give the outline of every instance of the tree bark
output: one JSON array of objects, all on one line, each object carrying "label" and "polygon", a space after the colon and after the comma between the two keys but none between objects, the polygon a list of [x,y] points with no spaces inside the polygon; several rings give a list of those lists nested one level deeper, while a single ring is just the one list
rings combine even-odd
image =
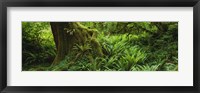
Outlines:
[{"label": "tree bark", "polygon": [[67,27],[69,23],[64,23],[58,22],[60,23],[56,22],[51,22],[50,25],[51,25],[52,31],[54,38],[55,43],[57,51],[57,54],[52,64],[53,65],[57,64],[58,63],[62,60],[63,60],[66,54],[66,51],[65,53],[66,49],[66,44],[64,43],[65,41],[65,37],[64,28],[66,25]]},{"label": "tree bark", "polygon": [[55,43],[57,51],[57,54],[52,64],[52,65],[56,65],[57,64],[64,59],[67,54],[71,51],[73,46],[75,43],[80,44],[80,45],[85,43],[89,41],[89,43],[95,45],[97,52],[98,50],[99,55],[103,56],[103,54],[101,48],[101,47],[98,42],[95,38],[96,38],[97,31],[92,29],[89,29],[80,24],[81,23],[75,22],[50,22],[51,27],[54,38]]}]

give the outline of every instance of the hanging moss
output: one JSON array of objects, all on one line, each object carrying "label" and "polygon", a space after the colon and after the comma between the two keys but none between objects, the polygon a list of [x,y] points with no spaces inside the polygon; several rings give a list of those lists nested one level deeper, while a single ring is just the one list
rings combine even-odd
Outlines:
[{"label": "hanging moss", "polygon": [[103,54],[102,49],[100,44],[97,40],[96,38],[97,38],[98,31],[95,29],[89,29],[86,27],[77,22],[73,23],[71,23],[74,27],[75,31],[74,35],[75,37],[76,43],[81,44],[88,43],[92,45],[93,46],[93,50],[94,50],[99,54],[97,55],[103,56]]}]

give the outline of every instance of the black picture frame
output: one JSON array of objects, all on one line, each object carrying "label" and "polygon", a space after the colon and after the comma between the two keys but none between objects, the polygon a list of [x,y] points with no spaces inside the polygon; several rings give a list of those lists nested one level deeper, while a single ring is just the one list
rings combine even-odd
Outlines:
[{"label": "black picture frame", "polygon": [[[0,3],[0,56],[0,89],[1,93],[64,93],[69,92],[74,93],[91,92],[89,93],[96,92],[110,93],[108,92],[128,93],[180,93],[200,93],[199,87],[200,85],[199,70],[200,66],[199,61],[199,55],[200,51],[198,47],[200,46],[199,40],[200,32],[199,34],[200,28],[200,0],[2,0]],[[96,7],[150,7],[193,7],[193,20],[194,24],[193,29],[194,29],[193,34],[193,55],[194,53],[193,60],[193,64],[194,71],[193,69],[194,76],[193,77],[194,83],[193,81],[194,86],[183,86],[185,87],[179,86],[141,86],[143,87],[137,86],[99,86],[79,86],[75,87],[71,86],[65,87],[52,86],[52,87],[45,86],[39,87],[40,86],[35,87],[27,86],[7,86],[7,7],[69,7],[67,6],[76,7],[89,7],[87,6]]]}]

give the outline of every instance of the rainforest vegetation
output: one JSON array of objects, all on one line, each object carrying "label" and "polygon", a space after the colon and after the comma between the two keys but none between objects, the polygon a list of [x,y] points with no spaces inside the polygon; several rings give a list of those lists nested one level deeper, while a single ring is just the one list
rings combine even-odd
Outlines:
[{"label": "rainforest vegetation", "polygon": [[22,22],[22,70],[25,71],[178,71],[178,22]]}]

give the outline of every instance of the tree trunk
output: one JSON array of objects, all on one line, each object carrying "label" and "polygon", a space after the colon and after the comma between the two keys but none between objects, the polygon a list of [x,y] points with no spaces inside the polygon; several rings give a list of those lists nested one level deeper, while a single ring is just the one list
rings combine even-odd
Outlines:
[{"label": "tree trunk", "polygon": [[86,27],[77,22],[50,22],[51,27],[54,38],[55,43],[57,51],[57,54],[52,64],[52,65],[56,65],[57,64],[64,59],[67,54],[71,51],[74,44],[75,43],[79,44],[83,44],[89,41],[91,45],[92,44],[95,44],[96,49],[99,54],[100,55],[102,56],[103,54],[101,48],[101,47],[96,39],[95,39],[97,35],[97,31],[93,29],[89,29]]},{"label": "tree trunk", "polygon": [[65,38],[64,27],[69,25],[69,23],[64,23],[58,22],[60,23],[56,22],[52,22],[50,23],[52,31],[54,38],[55,43],[57,51],[57,54],[52,64],[53,65],[57,64],[58,63],[62,60],[63,60],[66,54],[66,49]]}]

